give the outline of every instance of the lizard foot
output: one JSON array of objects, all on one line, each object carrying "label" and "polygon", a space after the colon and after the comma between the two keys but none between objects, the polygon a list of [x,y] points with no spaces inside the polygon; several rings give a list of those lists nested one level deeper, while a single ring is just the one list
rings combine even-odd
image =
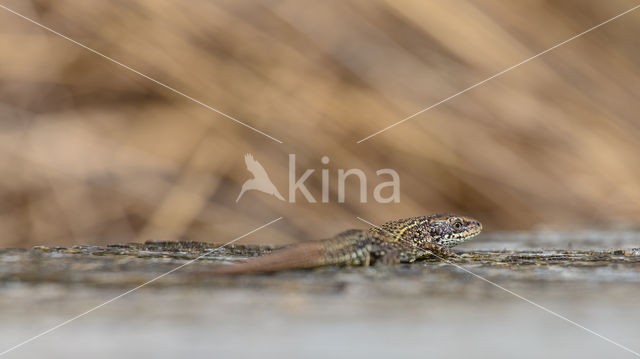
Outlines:
[{"label": "lizard foot", "polygon": [[445,258],[457,258],[459,254],[457,254],[449,248],[439,244],[433,243],[429,243],[424,246],[424,250],[425,249],[430,252],[434,255],[438,257]]},{"label": "lizard foot", "polygon": [[376,265],[389,266],[393,266],[398,264],[401,263],[400,257],[397,253],[393,252],[391,253],[387,253],[375,259],[375,263]]}]

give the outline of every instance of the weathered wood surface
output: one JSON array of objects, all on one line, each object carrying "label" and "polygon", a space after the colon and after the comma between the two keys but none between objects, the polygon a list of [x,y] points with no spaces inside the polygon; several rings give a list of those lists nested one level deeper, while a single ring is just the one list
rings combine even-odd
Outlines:
[{"label": "weathered wood surface", "polygon": [[[254,256],[267,254],[280,247],[264,245],[231,245],[219,248],[219,244],[196,242],[155,242],[151,241],[143,244],[134,243],[105,246],[37,247],[30,250],[12,249],[0,250],[1,280],[5,282],[48,283],[79,283],[87,285],[100,285],[125,286],[148,280],[197,258],[197,261],[181,268],[168,277],[150,284],[156,286],[179,285],[233,285],[228,277],[204,277],[196,273],[209,266],[230,264]],[[576,250],[544,249],[496,250],[461,250],[458,257],[447,259],[448,263],[437,258],[390,268],[375,267],[365,268],[354,267],[350,268],[330,267],[273,274],[247,276],[240,283],[259,282],[267,279],[275,285],[280,281],[284,281],[288,287],[300,280],[307,284],[310,279],[318,282],[337,283],[341,275],[348,274],[362,277],[362,281],[382,275],[414,280],[421,276],[445,275],[448,279],[438,277],[436,283],[439,287],[442,281],[456,283],[459,275],[467,275],[458,265],[480,275],[495,276],[509,280],[526,280],[545,281],[579,279],[592,281],[640,280],[640,276],[627,276],[624,272],[640,270],[640,248]]]},{"label": "weathered wood surface", "polygon": [[[534,249],[529,243],[544,243],[544,239],[516,235],[488,236],[459,250],[460,255],[446,263],[436,259],[394,267],[344,268],[329,267],[312,270],[234,277],[203,277],[195,273],[208,266],[227,264],[277,249],[270,246],[232,245],[221,249],[8,354],[8,357],[161,357],[192,356],[277,358],[350,356],[355,357],[489,357],[629,357],[625,351],[518,298],[460,269],[468,270],[637,351],[640,332],[640,309],[640,251],[635,244],[639,236],[631,232],[596,243],[591,240],[567,240],[581,236],[554,236],[551,241],[573,249]],[[67,248],[36,247],[30,250],[0,249],[0,351],[92,308],[215,248],[212,244],[189,242],[174,243],[151,242],[100,247],[78,246]],[[612,243],[620,249],[605,249]],[[508,244],[515,250],[501,250]]]}]

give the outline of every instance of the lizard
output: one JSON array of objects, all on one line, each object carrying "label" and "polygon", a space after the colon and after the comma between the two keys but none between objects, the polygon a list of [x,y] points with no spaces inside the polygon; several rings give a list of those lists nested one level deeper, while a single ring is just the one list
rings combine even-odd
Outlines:
[{"label": "lizard", "polygon": [[211,274],[244,274],[280,271],[284,270],[310,268],[331,265],[351,266],[394,265],[401,263],[411,263],[419,259],[435,254],[440,257],[456,256],[449,248],[469,240],[480,233],[483,224],[473,218],[449,214],[435,214],[391,221],[367,230],[350,229],[327,239],[312,240],[279,250],[270,254],[250,259],[239,264],[216,266],[207,272]]}]

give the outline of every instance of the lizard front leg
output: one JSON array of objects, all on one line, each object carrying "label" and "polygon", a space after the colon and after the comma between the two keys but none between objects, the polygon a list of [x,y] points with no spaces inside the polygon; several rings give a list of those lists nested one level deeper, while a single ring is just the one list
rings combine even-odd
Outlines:
[{"label": "lizard front leg", "polygon": [[404,245],[400,243],[394,243],[392,244],[379,244],[372,247],[370,252],[374,264],[379,265],[391,266],[401,263],[410,263],[415,261],[419,257],[418,252],[422,252],[420,249],[413,246]]},{"label": "lizard front leg", "polygon": [[393,251],[388,251],[382,252],[385,254],[380,255],[376,258],[374,263],[377,265],[389,266],[393,266],[398,264],[402,262],[401,258],[401,254],[400,251],[395,250]]},{"label": "lizard front leg", "polygon": [[432,254],[438,257],[446,258],[447,257],[457,257],[457,254],[450,249],[450,248],[434,242],[425,242],[421,244],[421,248],[429,252],[425,254]]}]

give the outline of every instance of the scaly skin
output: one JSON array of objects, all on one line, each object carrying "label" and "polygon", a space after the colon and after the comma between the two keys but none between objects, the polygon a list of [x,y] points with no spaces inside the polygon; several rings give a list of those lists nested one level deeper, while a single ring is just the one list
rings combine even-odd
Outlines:
[{"label": "scaly skin", "polygon": [[303,268],[310,268],[328,265],[343,265],[366,266],[373,264],[392,265],[404,262],[409,263],[432,254],[444,257],[454,254],[448,249],[476,236],[482,229],[480,222],[472,218],[448,214],[436,214],[436,215],[416,217],[388,222],[378,227],[373,227],[368,230],[348,230],[328,239],[310,241],[281,250],[272,254],[252,259],[244,263],[235,265],[217,267],[208,273],[221,274],[241,274],[267,272]]}]

